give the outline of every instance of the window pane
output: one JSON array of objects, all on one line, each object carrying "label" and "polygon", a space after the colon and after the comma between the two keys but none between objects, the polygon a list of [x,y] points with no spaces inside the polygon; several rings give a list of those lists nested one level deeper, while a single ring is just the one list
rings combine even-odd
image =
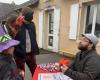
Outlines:
[{"label": "window pane", "polygon": [[95,31],[95,35],[100,38],[100,4],[98,4],[97,7],[97,13],[96,20]]},{"label": "window pane", "polygon": [[48,44],[49,46],[53,46],[53,36],[49,36],[49,40]]},{"label": "window pane", "polygon": [[52,34],[53,34],[53,23],[49,23],[49,33]]},{"label": "window pane", "polygon": [[54,19],[54,15],[52,10],[49,14],[49,33],[52,34],[53,34],[53,29]]},{"label": "window pane", "polygon": [[86,20],[86,24],[85,33],[91,33],[92,29],[93,16],[94,11],[94,7],[95,6],[91,5],[87,7],[87,13]]}]

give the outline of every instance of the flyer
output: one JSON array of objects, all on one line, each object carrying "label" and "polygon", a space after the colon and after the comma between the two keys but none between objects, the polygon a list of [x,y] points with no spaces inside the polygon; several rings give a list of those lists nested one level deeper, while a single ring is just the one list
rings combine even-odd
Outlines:
[{"label": "flyer", "polygon": [[38,80],[73,80],[71,78],[67,76],[62,73],[40,73],[38,77]]}]

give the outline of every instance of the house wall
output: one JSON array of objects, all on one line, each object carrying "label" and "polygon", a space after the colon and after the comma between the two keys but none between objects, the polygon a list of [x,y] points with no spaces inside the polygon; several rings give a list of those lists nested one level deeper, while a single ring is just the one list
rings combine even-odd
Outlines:
[{"label": "house wall", "polygon": [[56,2],[56,0],[51,0],[47,2],[44,1],[46,0],[40,0],[39,5],[39,11],[43,10],[44,11],[43,18],[43,39],[42,44],[43,42],[43,47],[44,49],[48,49],[48,44],[47,46],[48,42],[48,8],[51,8],[52,11],[54,6],[55,8]]},{"label": "house wall", "polygon": [[[76,55],[75,54],[75,53],[77,50],[77,44],[75,40],[71,40],[68,38],[69,34],[69,26],[70,28],[69,23],[70,19],[69,21],[70,17],[70,5],[74,4],[78,2],[78,0],[50,0],[50,2],[44,2],[44,0],[40,0],[39,4],[39,8],[40,10],[49,7],[47,6],[51,7],[55,7],[53,6],[60,8],[61,12],[60,15],[61,13],[60,20],[61,18],[60,23],[59,38],[59,52],[64,52],[72,54]],[[43,22],[43,28],[44,26],[43,32],[44,36],[43,34],[44,38],[43,36],[44,40],[43,41],[44,45],[43,43],[43,48],[47,49],[47,42],[46,44],[47,40],[47,21],[48,17],[47,19],[47,14],[45,11],[44,15],[45,14]]]},{"label": "house wall", "polygon": [[60,0],[59,2],[61,10],[61,18],[60,31],[60,36],[59,40],[60,38],[59,51],[62,52],[68,53],[74,55],[75,55],[75,54],[77,50],[77,45],[76,40],[73,40],[69,39],[69,35],[70,23],[70,8],[72,4],[78,3],[78,1],[76,0],[65,0],[67,1],[63,0]]},{"label": "house wall", "polygon": [[[90,3],[88,2],[92,3],[90,2],[92,1],[93,4],[93,0],[87,0],[83,0],[83,3],[82,0],[78,1],[80,0],[51,0],[48,2],[44,2],[44,0],[40,0],[38,8],[35,8],[34,19],[34,21],[36,25],[37,35],[37,39],[39,43],[39,33],[38,35],[39,31],[39,24],[38,26],[39,22],[39,11],[48,7],[55,7],[53,6],[60,8],[61,11],[60,16],[61,14],[60,18],[60,22],[59,37],[59,51],[60,53],[64,53],[64,55],[69,55],[71,56],[76,55],[77,50],[78,51],[77,47],[78,43],[77,43],[79,39],[80,34],[84,32],[85,23],[84,22],[85,17],[86,5]],[[77,28],[78,26],[77,33],[77,38],[78,39],[74,40],[69,39],[69,35],[70,23],[70,8],[72,4],[74,4],[77,3],[79,4],[79,11],[78,20],[78,24]],[[47,49],[47,42],[46,44],[47,40],[47,18],[48,20],[47,16],[47,12],[43,13],[45,14],[43,22],[43,29],[44,27],[43,32],[43,37],[44,35],[43,39],[44,37],[43,44],[43,48],[46,49]],[[97,48],[97,52],[99,52],[100,54],[100,45],[98,45]]]},{"label": "house wall", "polygon": [[33,16],[33,20],[35,24],[36,28],[37,41],[38,44],[39,40],[39,34],[38,36],[39,30],[39,11],[38,7],[34,8],[33,9],[34,13]]}]

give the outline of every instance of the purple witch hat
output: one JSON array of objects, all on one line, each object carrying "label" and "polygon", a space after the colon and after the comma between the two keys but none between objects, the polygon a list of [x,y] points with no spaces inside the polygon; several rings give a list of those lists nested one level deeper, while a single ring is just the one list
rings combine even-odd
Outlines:
[{"label": "purple witch hat", "polygon": [[0,53],[9,48],[13,46],[17,46],[20,42],[11,38],[9,34],[5,33],[5,32],[2,26],[0,26]]}]

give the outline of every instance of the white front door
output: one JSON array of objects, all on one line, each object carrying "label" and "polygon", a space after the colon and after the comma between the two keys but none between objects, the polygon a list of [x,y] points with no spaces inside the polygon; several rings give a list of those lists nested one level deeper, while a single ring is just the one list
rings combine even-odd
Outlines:
[{"label": "white front door", "polygon": [[[43,48],[43,44],[47,43],[45,44],[47,44],[47,49],[49,49],[55,52],[58,52],[59,43],[58,45],[59,41],[59,33],[60,19],[60,9],[58,8],[52,7],[54,8],[47,10],[49,9],[43,10],[42,9],[39,13],[39,47],[42,48]],[[43,13],[48,12],[48,21],[47,19],[48,25],[47,23],[48,26],[47,27],[49,28],[45,29],[44,28],[43,26],[45,26],[43,24],[44,20],[43,22],[44,18],[43,20],[45,14]],[[47,32],[47,37],[46,35],[47,39],[46,41],[48,42],[43,42],[45,36],[42,34],[44,33],[43,30],[46,30]]]},{"label": "white front door", "polygon": [[60,9],[59,8],[55,8],[51,10],[49,10],[48,15],[48,40],[47,38],[48,42],[47,40],[48,44],[47,42],[48,46],[47,44],[48,48],[49,49],[50,49],[55,52],[58,52],[59,42],[59,33],[60,19]]}]

